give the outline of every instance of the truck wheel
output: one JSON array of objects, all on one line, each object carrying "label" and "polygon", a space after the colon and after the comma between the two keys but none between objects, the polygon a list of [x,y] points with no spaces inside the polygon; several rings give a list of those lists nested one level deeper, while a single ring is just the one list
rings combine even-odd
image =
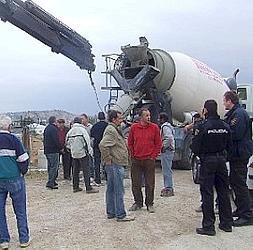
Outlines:
[{"label": "truck wheel", "polygon": [[187,136],[185,140],[183,152],[182,150],[182,158],[178,163],[179,168],[182,169],[187,170],[191,170],[191,156],[192,152],[190,148],[191,140],[191,136]]}]

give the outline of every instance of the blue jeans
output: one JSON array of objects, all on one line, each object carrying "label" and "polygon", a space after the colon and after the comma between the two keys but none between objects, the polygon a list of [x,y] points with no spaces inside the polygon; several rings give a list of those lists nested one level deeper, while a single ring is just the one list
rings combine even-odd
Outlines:
[{"label": "blue jeans", "polygon": [[26,203],[26,189],[25,184],[24,177],[16,177],[18,178],[7,180],[0,180],[0,242],[10,242],[10,237],[7,225],[5,208],[6,206],[6,201],[8,193],[9,193],[12,200],[13,207],[16,217],[20,243],[25,243],[29,241],[29,232],[27,220]]},{"label": "blue jeans", "polygon": [[124,199],[123,201],[124,194],[124,188],[123,184],[124,174],[124,167],[120,165],[114,164],[110,165],[105,166],[105,170],[107,175],[107,180],[106,201],[106,210],[108,218],[112,218],[114,217],[119,218],[123,218],[126,216],[126,212],[124,206]]},{"label": "blue jeans", "polygon": [[56,180],[58,176],[59,162],[59,153],[52,153],[50,154],[46,154],[47,161],[48,165],[47,164],[48,176],[48,181],[46,185],[48,187],[54,187],[56,183]]},{"label": "blue jeans", "polygon": [[172,171],[172,163],[174,155],[174,151],[167,150],[163,153],[161,153],[161,162],[163,175],[164,181],[164,188],[166,188],[168,190],[172,190],[173,188]]}]

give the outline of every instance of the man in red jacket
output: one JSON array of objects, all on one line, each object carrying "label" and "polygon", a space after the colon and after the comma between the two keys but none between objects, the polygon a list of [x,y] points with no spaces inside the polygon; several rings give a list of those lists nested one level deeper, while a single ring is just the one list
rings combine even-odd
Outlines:
[{"label": "man in red jacket", "polygon": [[162,144],[159,127],[155,124],[150,121],[150,111],[146,108],[142,108],[139,113],[140,121],[136,123],[131,126],[128,138],[128,144],[132,161],[131,173],[132,185],[132,190],[135,202],[129,210],[134,211],[141,209],[143,205],[142,184],[142,176],[144,176],[145,182],[145,191],[146,195],[145,204],[147,206],[147,210],[151,213],[154,213],[153,201],[154,199],[155,175],[155,160],[160,153],[161,148]]}]

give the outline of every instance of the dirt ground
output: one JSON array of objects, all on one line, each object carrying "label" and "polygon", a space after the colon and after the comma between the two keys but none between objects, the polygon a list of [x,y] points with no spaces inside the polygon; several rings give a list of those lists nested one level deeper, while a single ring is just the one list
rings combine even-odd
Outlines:
[{"label": "dirt ground", "polygon": [[[190,171],[174,170],[175,193],[174,197],[161,198],[159,194],[162,183],[162,176],[160,170],[157,168],[156,179],[155,206],[156,210],[155,214],[150,214],[144,209],[132,213],[137,218],[132,222],[118,222],[106,219],[104,200],[105,187],[99,187],[100,192],[97,194],[86,194],[85,192],[73,193],[71,184],[69,182],[59,179],[59,190],[47,190],[45,187],[45,175],[41,174],[33,174],[27,177],[28,208],[29,220],[32,242],[28,249],[113,249],[223,249],[252,249],[253,227],[234,228],[233,233],[225,233],[217,229],[217,235],[214,237],[196,235],[195,228],[201,225],[201,215],[194,211],[199,204],[199,195],[198,186],[193,184]],[[11,233],[11,249],[18,249],[18,240],[15,217],[12,210],[11,201],[7,201],[7,209],[10,233]],[[125,205],[128,209],[133,204],[130,179],[125,179]]]}]

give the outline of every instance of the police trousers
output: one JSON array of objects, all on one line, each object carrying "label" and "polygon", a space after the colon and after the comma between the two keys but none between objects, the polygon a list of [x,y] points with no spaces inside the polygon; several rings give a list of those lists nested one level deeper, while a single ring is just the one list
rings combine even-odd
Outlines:
[{"label": "police trousers", "polygon": [[247,166],[248,160],[239,160],[235,161],[230,161],[230,184],[235,194],[235,202],[236,208],[237,206],[236,212],[239,216],[243,218],[248,219],[253,217],[253,215],[250,209],[250,200],[248,188],[246,183],[247,177]]},{"label": "police trousers", "polygon": [[231,227],[233,221],[232,216],[232,212],[229,194],[229,182],[228,173],[226,165],[226,160],[224,156],[205,156],[201,157],[200,180],[200,190],[202,198],[202,209],[203,213],[202,228],[209,230],[214,230],[215,217],[214,208],[214,196],[213,187],[215,187],[217,193],[217,197],[219,206],[219,215],[220,225],[226,227]]}]

